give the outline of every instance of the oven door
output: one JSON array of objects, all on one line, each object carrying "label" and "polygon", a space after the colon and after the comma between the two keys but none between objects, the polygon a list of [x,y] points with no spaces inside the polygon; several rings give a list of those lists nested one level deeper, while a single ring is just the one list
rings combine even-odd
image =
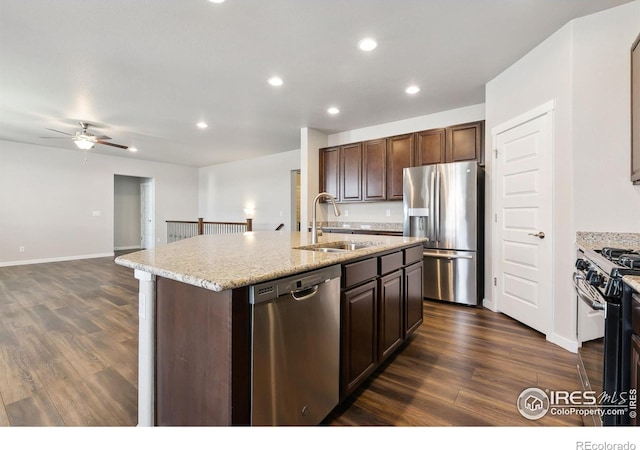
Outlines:
[{"label": "oven door", "polygon": [[584,342],[602,338],[604,334],[606,307],[607,303],[600,293],[594,287],[589,284],[581,273],[577,272],[573,274],[573,282],[577,295],[579,299],[577,303],[577,338],[579,346]]}]

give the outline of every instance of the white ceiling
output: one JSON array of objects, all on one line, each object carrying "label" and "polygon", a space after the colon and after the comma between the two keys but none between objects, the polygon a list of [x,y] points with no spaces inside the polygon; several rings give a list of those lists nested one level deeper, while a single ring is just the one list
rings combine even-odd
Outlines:
[{"label": "white ceiling", "polygon": [[[300,128],[308,127],[334,133],[484,102],[484,85],[571,19],[625,3],[629,0],[229,0],[221,4],[200,0],[0,0],[0,139],[75,150],[73,142],[67,139],[44,139],[40,136],[60,136],[47,128],[73,133],[81,120],[99,125],[94,132],[111,136],[114,143],[138,147],[139,153],[98,145],[91,152],[197,166],[203,166],[300,148]],[[363,53],[355,45],[364,36],[374,36],[380,44],[374,52]],[[275,89],[266,83],[273,74],[283,77],[285,84]],[[416,96],[408,96],[403,89],[413,82],[422,88]],[[334,104],[342,110],[338,116],[330,116],[325,110]],[[194,125],[203,119],[210,127],[202,131]]]}]

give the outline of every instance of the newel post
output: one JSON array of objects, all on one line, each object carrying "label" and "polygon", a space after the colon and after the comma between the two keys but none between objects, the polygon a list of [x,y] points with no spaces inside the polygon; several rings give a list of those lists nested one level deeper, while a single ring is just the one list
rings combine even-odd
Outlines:
[{"label": "newel post", "polygon": [[246,226],[246,230],[248,231],[252,231],[252,223],[253,219],[251,218],[247,218],[246,221],[247,225]]},{"label": "newel post", "polygon": [[203,218],[198,218],[198,235],[203,235],[204,233]]}]

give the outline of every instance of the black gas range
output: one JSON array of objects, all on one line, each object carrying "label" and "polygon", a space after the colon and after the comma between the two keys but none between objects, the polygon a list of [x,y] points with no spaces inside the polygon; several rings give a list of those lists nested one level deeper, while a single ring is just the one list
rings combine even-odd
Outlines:
[{"label": "black gas range", "polygon": [[629,425],[628,408],[624,401],[629,390],[631,327],[631,304],[623,296],[623,287],[622,276],[627,275],[640,275],[640,254],[636,249],[605,247],[600,249],[588,250],[579,250],[575,265],[576,269],[573,275],[573,281],[578,297],[593,310],[603,312],[604,328],[604,338],[584,346],[586,358],[581,354],[579,371],[584,378],[583,383],[584,390],[595,390],[602,400],[600,407],[603,414],[594,424],[607,426]]}]

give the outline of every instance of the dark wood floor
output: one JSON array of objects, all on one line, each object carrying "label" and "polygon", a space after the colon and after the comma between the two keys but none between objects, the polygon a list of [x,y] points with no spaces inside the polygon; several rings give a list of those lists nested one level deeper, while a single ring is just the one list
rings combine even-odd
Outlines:
[{"label": "dark wood floor", "polygon": [[[131,270],[114,264],[111,257],[86,260],[0,268],[0,426],[135,426],[137,421],[137,283]],[[425,322],[410,341],[345,403],[336,409],[324,422],[328,425],[470,426],[583,425],[578,416],[553,417],[548,415],[537,421],[525,420],[516,410],[516,398],[527,387],[569,390],[580,389],[576,372],[577,356],[549,343],[538,333],[505,316],[484,309],[431,302],[424,302]]]}]

